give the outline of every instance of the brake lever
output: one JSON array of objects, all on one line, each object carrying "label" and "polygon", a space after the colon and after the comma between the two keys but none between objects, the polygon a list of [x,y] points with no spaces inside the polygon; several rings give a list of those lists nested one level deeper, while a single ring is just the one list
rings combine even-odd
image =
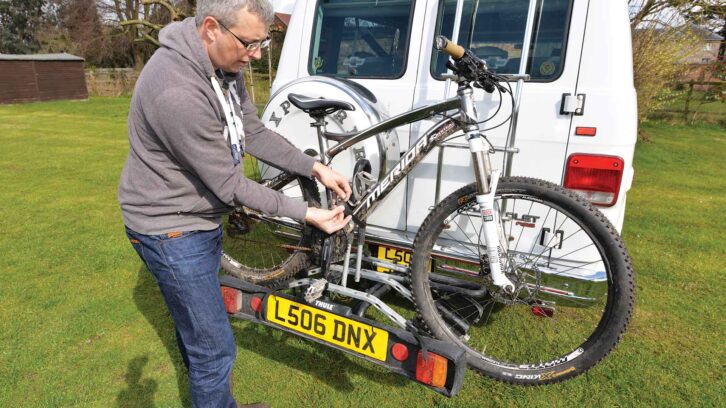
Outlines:
[{"label": "brake lever", "polygon": [[483,81],[479,80],[474,83],[475,88],[476,87],[482,89],[486,92],[492,94],[495,90],[495,86],[497,86],[489,81]]},{"label": "brake lever", "polygon": [[458,68],[451,60],[447,60],[446,65],[446,67],[450,70],[455,74],[457,74],[459,73],[459,69]]}]

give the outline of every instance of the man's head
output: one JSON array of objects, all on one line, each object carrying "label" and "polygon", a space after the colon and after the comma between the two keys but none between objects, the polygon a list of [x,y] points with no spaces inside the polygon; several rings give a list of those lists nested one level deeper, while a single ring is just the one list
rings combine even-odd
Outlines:
[{"label": "man's head", "polygon": [[261,50],[260,46],[268,37],[268,29],[274,18],[274,13],[269,0],[198,0],[197,4],[196,25],[211,61],[214,66],[227,72],[238,72],[248,64],[251,59],[261,59]]}]

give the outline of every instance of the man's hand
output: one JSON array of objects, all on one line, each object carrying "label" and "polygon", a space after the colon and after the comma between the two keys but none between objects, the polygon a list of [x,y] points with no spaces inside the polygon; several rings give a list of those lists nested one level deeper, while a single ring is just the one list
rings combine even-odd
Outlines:
[{"label": "man's hand", "polygon": [[330,210],[312,207],[308,208],[305,218],[305,222],[312,225],[326,233],[331,234],[339,230],[348,224],[353,216],[344,216],[344,206],[338,206]]},{"label": "man's hand", "polygon": [[334,170],[326,166],[319,162],[316,162],[313,167],[312,171],[312,175],[328,188],[335,192],[338,197],[345,201],[347,201],[350,197],[352,192],[350,186],[346,177]]}]

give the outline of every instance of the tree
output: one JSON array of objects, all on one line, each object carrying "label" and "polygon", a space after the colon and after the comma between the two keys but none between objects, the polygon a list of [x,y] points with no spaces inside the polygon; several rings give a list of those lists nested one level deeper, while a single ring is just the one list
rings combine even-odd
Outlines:
[{"label": "tree", "polygon": [[99,8],[104,15],[113,16],[113,22],[121,28],[127,40],[132,43],[132,52],[134,65],[139,69],[158,46],[158,31],[170,22],[180,20],[191,14],[196,4],[196,0],[98,0]]},{"label": "tree", "polygon": [[43,10],[46,0],[0,0],[0,53],[5,53],[24,54],[37,52],[40,46],[37,37],[37,32],[43,21]]},{"label": "tree", "polygon": [[46,8],[44,25],[38,34],[41,52],[66,52],[81,56],[91,65],[97,65],[103,57],[104,40],[103,29],[96,5],[95,0],[51,0]]},{"label": "tree", "polygon": [[638,116],[641,121],[646,120],[649,114],[669,101],[670,97],[674,93],[670,85],[685,71],[685,66],[679,62],[696,50],[700,38],[692,32],[692,24],[687,24],[686,14],[694,10],[694,3],[708,0],[629,0],[633,48],[634,80],[638,95]]},{"label": "tree", "polygon": [[720,0],[696,0],[693,9],[685,13],[685,17],[697,24],[701,25],[719,35],[723,38],[719,48],[718,59],[723,62],[726,51],[726,3]]}]

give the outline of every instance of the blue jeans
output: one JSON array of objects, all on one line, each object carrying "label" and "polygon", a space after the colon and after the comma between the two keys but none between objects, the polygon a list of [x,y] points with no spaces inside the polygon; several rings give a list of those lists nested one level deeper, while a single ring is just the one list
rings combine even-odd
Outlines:
[{"label": "blue jeans", "polygon": [[158,235],[142,235],[126,227],[127,235],[133,247],[156,279],[167,307],[175,324],[177,340],[184,361],[189,371],[192,405],[196,408],[200,407],[219,408],[235,407],[236,403],[230,391],[230,382],[233,364],[236,356],[236,345],[221,295],[218,274],[220,266],[222,232],[221,227],[210,231],[196,231]]}]

